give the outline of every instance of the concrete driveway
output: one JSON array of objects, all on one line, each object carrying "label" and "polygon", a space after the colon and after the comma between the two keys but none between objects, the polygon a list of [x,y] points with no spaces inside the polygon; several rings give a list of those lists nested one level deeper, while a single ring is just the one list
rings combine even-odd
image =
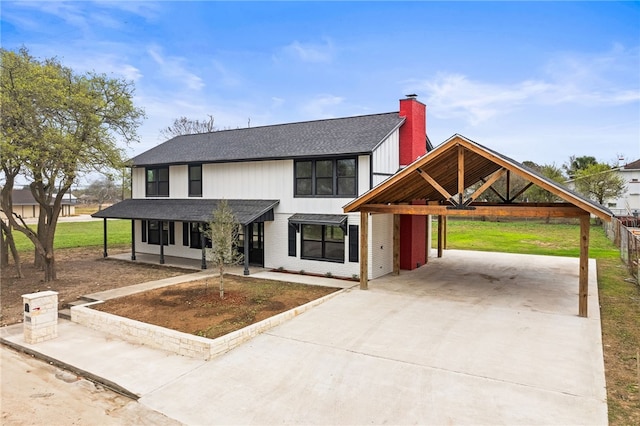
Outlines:
[{"label": "concrete driveway", "polygon": [[369,291],[352,289],[216,359],[199,365],[190,371],[143,395],[139,402],[186,424],[535,424],[607,424],[607,410],[600,323],[594,260],[589,263],[589,319],[577,317],[578,259],[447,250],[444,256],[417,270],[371,281]]}]

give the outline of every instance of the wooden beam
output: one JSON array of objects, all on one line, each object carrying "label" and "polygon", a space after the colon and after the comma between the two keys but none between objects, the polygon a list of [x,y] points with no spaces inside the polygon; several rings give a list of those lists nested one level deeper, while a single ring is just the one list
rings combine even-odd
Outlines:
[{"label": "wooden beam", "polygon": [[399,275],[400,271],[400,221],[401,223],[400,216],[401,215],[395,214],[393,216],[393,275]]},{"label": "wooden beam", "polygon": [[470,204],[475,208],[470,210],[464,209],[448,208],[443,205],[398,205],[376,204],[362,205],[360,210],[372,213],[426,215],[477,216],[516,217],[545,218],[549,217],[556,218],[575,218],[580,217],[585,214],[585,211],[578,207],[566,204],[562,204],[559,206],[541,206],[522,204],[515,204],[491,206],[478,204]]},{"label": "wooden beam", "polygon": [[589,277],[588,270],[588,259],[590,223],[590,215],[587,214],[580,217],[580,258],[579,265],[580,263],[579,276],[579,317],[588,317],[588,281]]},{"label": "wooden beam", "polygon": [[448,200],[452,199],[453,198],[451,194],[450,194],[439,184],[430,176],[427,173],[420,169],[417,169],[417,171],[428,183]]},{"label": "wooden beam", "polygon": [[479,188],[470,196],[469,200],[475,200],[481,195],[508,171],[502,167],[501,169],[492,174],[490,178],[484,182],[484,184]]},{"label": "wooden beam", "polygon": [[464,147],[461,145],[459,145],[458,148],[458,197],[459,195],[458,204],[462,205],[463,201],[465,185],[464,178],[464,170],[465,172],[464,163]]},{"label": "wooden beam", "polygon": [[530,182],[526,185],[520,190],[509,200],[507,201],[512,202],[516,199],[516,198],[522,194],[528,189],[532,186],[533,186],[533,182]]},{"label": "wooden beam", "polygon": [[360,289],[364,290],[368,289],[368,219],[369,213],[361,211],[360,214]]}]

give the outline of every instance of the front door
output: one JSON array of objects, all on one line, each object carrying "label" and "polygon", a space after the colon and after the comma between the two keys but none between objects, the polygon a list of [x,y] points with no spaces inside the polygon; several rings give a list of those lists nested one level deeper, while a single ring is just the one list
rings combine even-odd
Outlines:
[{"label": "front door", "polygon": [[264,266],[264,222],[256,222],[248,225],[247,228],[247,235],[241,235],[239,243],[243,247],[239,247],[240,251],[244,254],[244,244],[249,243],[249,265],[260,266],[260,267]]}]

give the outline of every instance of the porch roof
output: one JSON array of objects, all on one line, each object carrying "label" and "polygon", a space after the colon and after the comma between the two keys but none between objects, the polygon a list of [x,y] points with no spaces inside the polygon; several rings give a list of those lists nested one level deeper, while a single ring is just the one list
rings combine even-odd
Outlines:
[{"label": "porch roof", "polygon": [[[221,199],[126,199],[92,215],[92,217],[101,218],[177,221],[188,222],[210,222],[213,213]],[[238,222],[243,225],[258,221],[273,221],[273,210],[280,200],[226,200],[233,211]]]}]

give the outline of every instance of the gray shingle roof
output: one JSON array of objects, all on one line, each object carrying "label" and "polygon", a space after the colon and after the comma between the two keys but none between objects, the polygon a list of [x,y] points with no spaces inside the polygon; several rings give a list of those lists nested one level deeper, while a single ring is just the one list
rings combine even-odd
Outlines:
[{"label": "gray shingle roof", "polygon": [[[127,199],[92,215],[93,217],[102,218],[157,220],[193,222],[209,222],[220,200],[214,199]],[[280,200],[227,200],[230,207],[233,211],[237,221],[243,225],[249,224],[264,215],[269,216],[268,214],[278,204]]]},{"label": "gray shingle roof", "polygon": [[224,162],[289,158],[302,157],[346,155],[372,152],[375,147],[404,122],[404,118],[399,116],[397,112],[388,113],[276,125],[242,129],[220,131],[209,133],[180,136],[171,139],[133,158],[132,166],[143,166],[161,164],[181,164],[195,162]]}]

